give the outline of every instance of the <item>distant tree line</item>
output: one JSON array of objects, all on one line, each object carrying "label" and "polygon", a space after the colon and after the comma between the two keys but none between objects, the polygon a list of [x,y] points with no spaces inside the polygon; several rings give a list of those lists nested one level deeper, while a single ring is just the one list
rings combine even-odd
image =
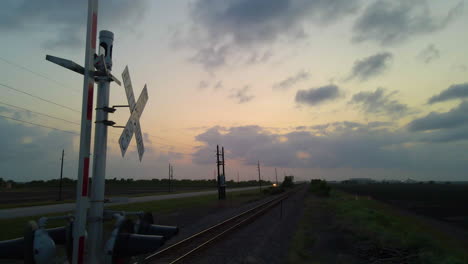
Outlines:
[{"label": "distant tree line", "polygon": [[[110,185],[114,186],[123,185],[131,187],[138,187],[142,186],[147,187],[164,187],[169,185],[169,179],[145,179],[119,178],[121,179],[113,178],[111,179],[106,179],[106,185]],[[37,180],[26,182],[17,182],[10,180],[5,181],[3,178],[0,178],[0,188],[5,188],[7,184],[11,186],[11,188],[24,188],[47,187],[54,187],[58,186],[60,181],[59,179],[43,180]],[[217,182],[213,179],[199,179],[195,180],[189,179],[173,179],[171,182],[171,186],[176,187],[212,188],[217,186]],[[227,187],[241,187],[256,186],[260,183],[254,180],[237,182],[237,181],[230,180],[226,181]],[[65,187],[75,186],[76,180],[68,178],[63,178],[62,186]],[[269,181],[262,181],[262,185],[273,184]],[[92,184],[92,177],[90,181]]]}]

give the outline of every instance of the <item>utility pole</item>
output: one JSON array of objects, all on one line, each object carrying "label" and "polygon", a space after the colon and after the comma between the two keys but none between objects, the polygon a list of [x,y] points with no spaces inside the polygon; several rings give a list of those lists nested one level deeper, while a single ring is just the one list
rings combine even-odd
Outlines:
[{"label": "utility pole", "polygon": [[223,175],[222,173],[221,187],[222,199],[225,199],[226,197],[226,184],[225,167],[225,160],[224,151],[224,147],[222,147],[222,169]]},{"label": "utility pole", "polygon": [[216,155],[217,159],[217,179],[218,195],[218,199],[221,200],[220,182],[220,162],[219,155],[220,157],[219,149],[219,145],[217,145],[217,151]]},{"label": "utility pole", "polygon": [[278,185],[278,181],[277,168],[275,168],[276,184],[277,187]]},{"label": "utility pole", "polygon": [[58,200],[61,201],[62,199],[62,187],[63,171],[64,154],[64,149],[62,150],[61,163],[60,177],[59,186],[59,196]]},{"label": "utility pole", "polygon": [[173,179],[173,167],[169,162],[169,172],[168,176],[169,184],[169,192],[173,191],[171,189],[171,182]]},{"label": "utility pole", "polygon": [[239,172],[237,170],[237,182],[239,183],[240,182],[239,179]]},{"label": "utility pole", "polygon": [[169,163],[168,171],[168,175],[169,185],[168,192],[171,192],[171,164]]},{"label": "utility pole", "polygon": [[260,164],[258,160],[258,171],[259,185],[260,191],[262,187],[261,178]]},{"label": "utility pole", "polygon": [[[225,198],[225,194],[224,167],[224,148],[222,148],[222,155],[219,151],[219,145],[217,145],[217,155],[216,153],[217,159],[217,177],[218,195],[218,199],[220,200],[224,200]],[[221,171],[220,166],[223,165],[223,173],[221,176]],[[220,161],[220,156],[222,156],[222,161]]]}]

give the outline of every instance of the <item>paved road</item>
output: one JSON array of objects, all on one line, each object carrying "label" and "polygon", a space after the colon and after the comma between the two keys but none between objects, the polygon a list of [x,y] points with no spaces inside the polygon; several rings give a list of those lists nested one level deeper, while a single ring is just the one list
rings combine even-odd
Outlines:
[{"label": "paved road", "polygon": [[[75,207],[75,203],[66,203],[62,204],[57,204],[41,206],[26,207],[9,209],[0,209],[0,219],[7,219],[12,218],[32,216],[39,215],[54,213],[61,213],[66,212],[73,211]],[[124,197],[111,199],[112,202],[104,204],[108,206],[126,204],[170,199],[179,198],[192,197],[197,196],[217,193],[217,190],[208,191],[194,192],[173,194],[161,195],[147,196],[124,198]],[[258,185],[257,187],[249,187],[229,189],[225,190],[228,192],[248,190],[254,189],[258,189]]]}]

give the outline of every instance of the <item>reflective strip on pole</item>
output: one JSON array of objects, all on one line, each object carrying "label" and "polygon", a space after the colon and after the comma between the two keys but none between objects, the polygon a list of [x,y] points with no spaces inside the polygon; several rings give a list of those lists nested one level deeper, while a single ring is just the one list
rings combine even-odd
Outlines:
[{"label": "reflective strip on pole", "polygon": [[88,0],[88,12],[85,59],[85,66],[82,103],[82,112],[80,136],[80,144],[79,159],[77,181],[77,194],[73,236],[73,251],[72,264],[80,264],[84,263],[85,258],[86,238],[86,227],[88,200],[89,182],[89,163],[91,139],[93,101],[94,83],[94,79],[89,73],[94,70],[94,57],[96,45],[97,23],[98,0]]}]

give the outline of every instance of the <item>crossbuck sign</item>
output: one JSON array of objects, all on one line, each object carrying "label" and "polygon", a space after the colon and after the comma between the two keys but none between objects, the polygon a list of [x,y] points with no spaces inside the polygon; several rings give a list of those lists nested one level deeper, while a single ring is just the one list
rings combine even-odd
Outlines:
[{"label": "crossbuck sign", "polygon": [[144,147],[142,134],[139,119],[148,100],[147,86],[145,85],[136,103],[135,104],[135,100],[133,90],[129,73],[128,66],[127,66],[122,74],[122,78],[124,85],[128,102],[131,115],[119,139],[119,143],[122,155],[124,156],[134,133],[136,140],[139,158],[141,162],[144,152]]}]

